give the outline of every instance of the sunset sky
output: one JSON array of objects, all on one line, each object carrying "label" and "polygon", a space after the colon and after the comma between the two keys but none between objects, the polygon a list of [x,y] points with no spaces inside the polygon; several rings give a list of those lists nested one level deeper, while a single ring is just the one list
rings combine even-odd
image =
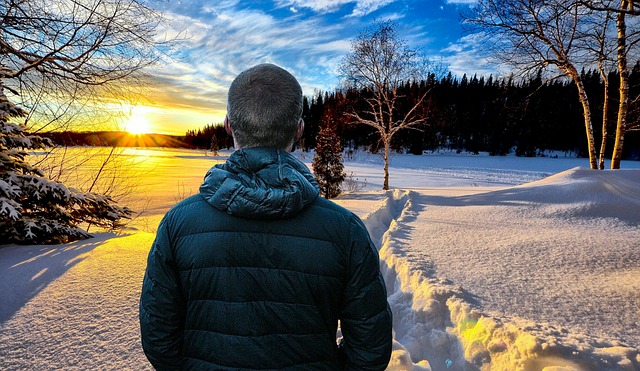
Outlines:
[{"label": "sunset sky", "polygon": [[148,91],[148,96],[137,106],[131,108],[131,118],[122,124],[130,131],[151,132],[182,135],[189,129],[198,129],[207,124],[222,122],[225,112],[227,89],[234,77],[243,70],[258,63],[269,62],[282,66],[294,74],[300,82],[306,95],[310,97],[319,90],[326,91],[334,89],[339,83],[337,67],[344,56],[350,49],[351,41],[363,30],[380,20],[393,20],[399,25],[398,34],[413,48],[420,49],[433,59],[440,60],[456,75],[495,72],[494,67],[484,60],[473,36],[464,34],[459,13],[473,4],[475,0],[332,0],[310,1],[305,0],[221,1],[196,0],[192,1],[167,1],[162,10],[171,22],[160,33],[172,36],[181,31],[186,40],[180,43],[168,58],[151,70],[155,83]]}]

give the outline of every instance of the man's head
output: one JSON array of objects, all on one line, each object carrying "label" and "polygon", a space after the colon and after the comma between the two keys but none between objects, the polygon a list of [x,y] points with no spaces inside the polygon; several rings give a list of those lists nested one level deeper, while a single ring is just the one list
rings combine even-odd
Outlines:
[{"label": "man's head", "polygon": [[295,77],[285,70],[272,64],[260,64],[244,71],[236,77],[229,88],[227,104],[227,117],[224,121],[228,131],[232,131],[237,147],[244,148],[261,146],[289,150],[294,142],[302,134],[303,124],[301,118],[303,106],[302,90]]}]

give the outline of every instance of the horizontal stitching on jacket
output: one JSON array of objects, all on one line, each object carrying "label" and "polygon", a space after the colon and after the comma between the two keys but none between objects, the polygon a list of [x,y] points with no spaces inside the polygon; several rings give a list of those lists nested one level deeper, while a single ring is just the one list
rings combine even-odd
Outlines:
[{"label": "horizontal stitching on jacket", "polygon": [[372,315],[371,315],[367,318],[354,318],[342,316],[340,316],[341,321],[342,320],[347,320],[355,322],[363,322],[371,320],[371,319],[379,316],[384,313],[382,312],[387,312],[387,308],[386,307],[384,308]]},{"label": "horizontal stitching on jacket", "polygon": [[266,235],[293,237],[312,240],[327,242],[335,245],[336,243],[330,240],[300,235],[295,235],[283,233],[264,232],[251,230],[244,231],[236,230],[232,231],[228,230],[215,230],[213,231],[209,231],[193,233],[186,234],[178,237],[175,239],[179,240],[186,237],[195,236],[203,234],[220,233],[230,233],[237,234],[241,233]]},{"label": "horizontal stitching on jacket", "polygon": [[299,271],[290,269],[278,268],[261,267],[243,266],[213,266],[211,267],[191,268],[179,271],[179,273],[193,271],[209,269],[221,269],[219,268],[228,269],[252,269],[277,270],[287,272],[293,272],[301,274],[315,276],[337,280],[341,280],[343,278],[340,276],[335,276],[325,275],[314,273]]},{"label": "horizontal stitching on jacket", "polygon": [[172,210],[179,210],[186,207],[194,203],[205,202],[207,201],[202,197],[200,193],[196,194],[201,197],[192,197],[196,195],[195,194],[186,198],[177,204],[175,206]]},{"label": "horizontal stitching on jacket", "polygon": [[[333,207],[320,204],[321,203],[316,203],[312,206],[315,207],[321,208],[327,210],[332,213],[341,216],[346,216],[343,211],[335,210]],[[352,212],[342,206],[339,205],[334,203],[334,205],[340,206],[342,208],[348,212]]]},{"label": "horizontal stitching on jacket", "polygon": [[313,304],[308,304],[291,302],[287,302],[271,300],[258,300],[236,301],[223,300],[209,299],[189,299],[190,303],[191,302],[209,301],[214,302],[231,303],[235,304],[254,303],[276,303],[290,305],[295,305],[313,307],[317,306]]},{"label": "horizontal stitching on jacket", "polygon": [[294,334],[290,333],[276,333],[260,335],[243,335],[224,333],[219,331],[215,331],[200,329],[184,329],[184,332],[204,332],[218,334],[226,336],[238,337],[243,338],[247,338],[249,337],[256,338],[274,336],[295,336],[304,337],[322,335],[323,337],[327,336],[327,332],[317,333]]},{"label": "horizontal stitching on jacket", "polygon": [[[183,356],[184,359],[193,359],[197,361],[203,362],[211,365],[234,369],[235,370],[276,370],[271,368],[239,368],[236,366],[229,366],[213,362],[200,358],[192,356]],[[281,368],[301,367],[304,365],[322,364],[326,364],[327,361],[321,361],[306,362],[291,364]]]},{"label": "horizontal stitching on jacket", "polygon": [[[173,210],[181,209],[194,203],[204,203],[209,206],[219,211],[224,212],[224,211],[218,209],[214,206],[208,203],[206,199],[202,195],[199,191],[199,193],[195,194],[200,196],[199,198],[195,197],[187,202],[183,201],[176,206]],[[346,219],[349,219],[349,215],[345,215],[343,211],[336,210],[330,206],[324,205],[317,202],[314,202],[305,208],[305,210],[310,207],[317,207],[339,216]],[[341,207],[349,213],[353,213],[347,209],[343,207]]]}]

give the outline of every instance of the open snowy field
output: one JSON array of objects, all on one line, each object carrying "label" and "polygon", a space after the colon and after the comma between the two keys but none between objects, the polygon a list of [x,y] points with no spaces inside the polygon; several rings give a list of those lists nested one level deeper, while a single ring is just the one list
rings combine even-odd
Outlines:
[{"label": "open snowy field", "polygon": [[[379,156],[358,152],[344,164],[361,190],[343,195],[336,201],[362,217],[378,247],[394,317],[396,347],[389,370],[640,370],[640,162],[622,162],[622,171],[589,171],[587,159],[561,158],[522,158],[437,154],[421,156],[397,155],[392,158],[390,186],[395,190],[382,193],[382,161]],[[201,151],[150,149],[127,149],[122,154],[136,160],[129,203],[143,212],[122,235],[100,234],[94,239],[58,246],[0,246],[0,369],[150,369],[139,344],[137,303],[148,251],[160,218],[176,201],[196,192],[207,169],[227,156],[209,157]],[[312,154],[296,153],[310,167]]]}]

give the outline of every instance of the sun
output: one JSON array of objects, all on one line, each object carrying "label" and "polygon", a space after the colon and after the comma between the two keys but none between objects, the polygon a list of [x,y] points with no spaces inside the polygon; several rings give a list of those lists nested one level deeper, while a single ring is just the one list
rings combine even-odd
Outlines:
[{"label": "sun", "polygon": [[125,122],[124,126],[124,130],[131,134],[138,135],[151,133],[152,129],[151,125],[145,115],[143,109],[138,107],[134,107],[131,114]]}]

